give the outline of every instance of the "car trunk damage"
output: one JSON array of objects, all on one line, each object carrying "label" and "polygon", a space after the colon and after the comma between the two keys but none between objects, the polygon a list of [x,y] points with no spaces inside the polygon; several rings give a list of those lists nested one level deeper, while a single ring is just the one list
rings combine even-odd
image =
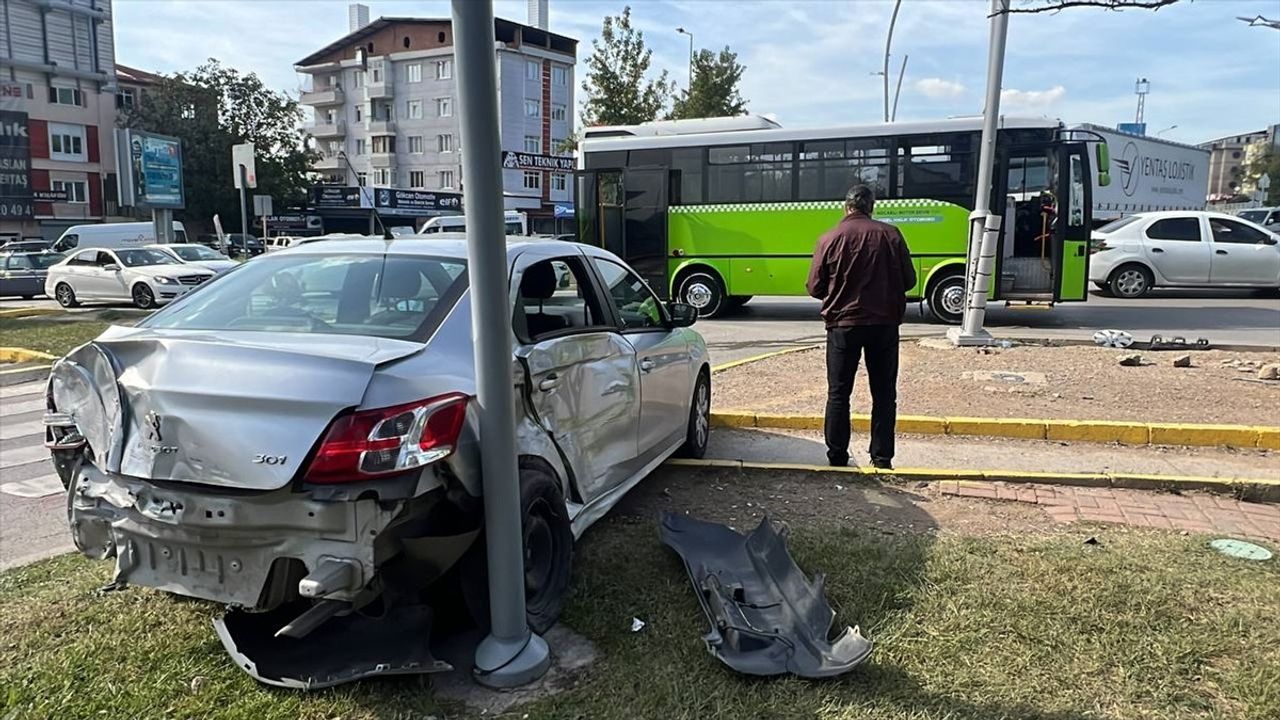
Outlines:
[{"label": "car trunk damage", "polygon": [[832,677],[848,671],[868,658],[873,648],[857,627],[846,627],[833,637],[830,633],[835,614],[825,598],[821,573],[810,582],[791,557],[782,535],[767,517],[747,536],[722,525],[664,511],[659,518],[659,538],[681,556],[711,628],[704,638],[709,651],[735,670],[745,674],[767,676],[788,672],[808,678]]}]

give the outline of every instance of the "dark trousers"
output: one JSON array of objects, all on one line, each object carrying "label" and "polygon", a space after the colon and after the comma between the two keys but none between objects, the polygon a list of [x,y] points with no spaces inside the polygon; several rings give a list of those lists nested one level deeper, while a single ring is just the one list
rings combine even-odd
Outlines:
[{"label": "dark trousers", "polygon": [[850,399],[861,354],[865,356],[872,402],[869,454],[873,460],[891,460],[894,455],[894,435],[896,419],[896,388],[899,360],[898,352],[899,330],[898,325],[868,325],[827,329],[826,359],[828,379],[828,394],[825,412],[824,434],[830,462],[839,464],[848,463],[850,434]]}]

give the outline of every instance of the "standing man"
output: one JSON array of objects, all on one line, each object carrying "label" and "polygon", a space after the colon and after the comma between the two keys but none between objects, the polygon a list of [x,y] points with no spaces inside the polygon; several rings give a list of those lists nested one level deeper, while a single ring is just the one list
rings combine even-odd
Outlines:
[{"label": "standing man", "polygon": [[905,312],[906,293],[916,285],[916,273],[903,236],[895,226],[871,219],[875,200],[873,189],[859,184],[847,192],[844,218],[818,240],[807,284],[809,295],[822,301],[821,312],[827,331],[826,357],[828,384],[824,429],[829,464],[842,467],[849,463],[850,419],[850,400],[860,355],[865,355],[872,400],[870,458],[875,468],[893,468],[899,329]]}]

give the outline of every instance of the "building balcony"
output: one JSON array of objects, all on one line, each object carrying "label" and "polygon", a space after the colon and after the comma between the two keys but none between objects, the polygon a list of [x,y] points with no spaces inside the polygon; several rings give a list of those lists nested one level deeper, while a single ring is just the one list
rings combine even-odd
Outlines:
[{"label": "building balcony", "polygon": [[368,100],[391,99],[394,97],[393,84],[389,80],[377,83],[370,83],[365,86],[365,98]]},{"label": "building balcony", "polygon": [[370,161],[370,166],[374,168],[392,168],[395,164],[395,153],[373,153],[369,155]]},{"label": "building balcony", "polygon": [[340,87],[334,86],[332,87],[302,92],[300,96],[300,103],[304,105],[316,107],[335,105],[341,105],[345,103],[345,95],[343,91]]},{"label": "building balcony", "polygon": [[390,120],[368,120],[366,123],[367,132],[371,135],[394,135],[396,131],[396,125],[394,121]]},{"label": "building balcony", "polygon": [[346,170],[346,164],[343,159],[336,155],[322,154],[320,158],[313,164],[313,170],[318,171],[331,171]]},{"label": "building balcony", "polygon": [[311,136],[317,138],[337,138],[344,137],[346,132],[346,125],[344,120],[339,120],[332,123],[318,123],[307,129]]}]

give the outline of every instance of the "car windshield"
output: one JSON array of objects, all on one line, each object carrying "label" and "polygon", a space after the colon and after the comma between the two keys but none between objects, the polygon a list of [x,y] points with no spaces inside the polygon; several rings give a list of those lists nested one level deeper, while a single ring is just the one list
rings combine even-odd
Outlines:
[{"label": "car windshield", "polygon": [[156,265],[173,265],[180,264],[177,260],[162,251],[147,249],[129,249],[115,251],[124,267],[134,267]]},{"label": "car windshield", "polygon": [[434,331],[467,286],[465,259],[402,255],[375,256],[361,255],[269,255],[245,265],[146,320],[146,327],[205,330],[234,330],[355,335],[424,341]]},{"label": "car windshield", "polygon": [[1250,211],[1243,211],[1238,213],[1238,217],[1245,220],[1261,225],[1266,219],[1268,212],[1267,210],[1252,210]]},{"label": "car windshield", "polygon": [[1110,222],[1097,229],[1097,233],[1111,233],[1138,220],[1138,216],[1128,216]]},{"label": "car windshield", "polygon": [[168,248],[174,253],[184,260],[189,261],[217,260],[226,260],[226,257],[208,248],[201,246],[176,246]]}]

